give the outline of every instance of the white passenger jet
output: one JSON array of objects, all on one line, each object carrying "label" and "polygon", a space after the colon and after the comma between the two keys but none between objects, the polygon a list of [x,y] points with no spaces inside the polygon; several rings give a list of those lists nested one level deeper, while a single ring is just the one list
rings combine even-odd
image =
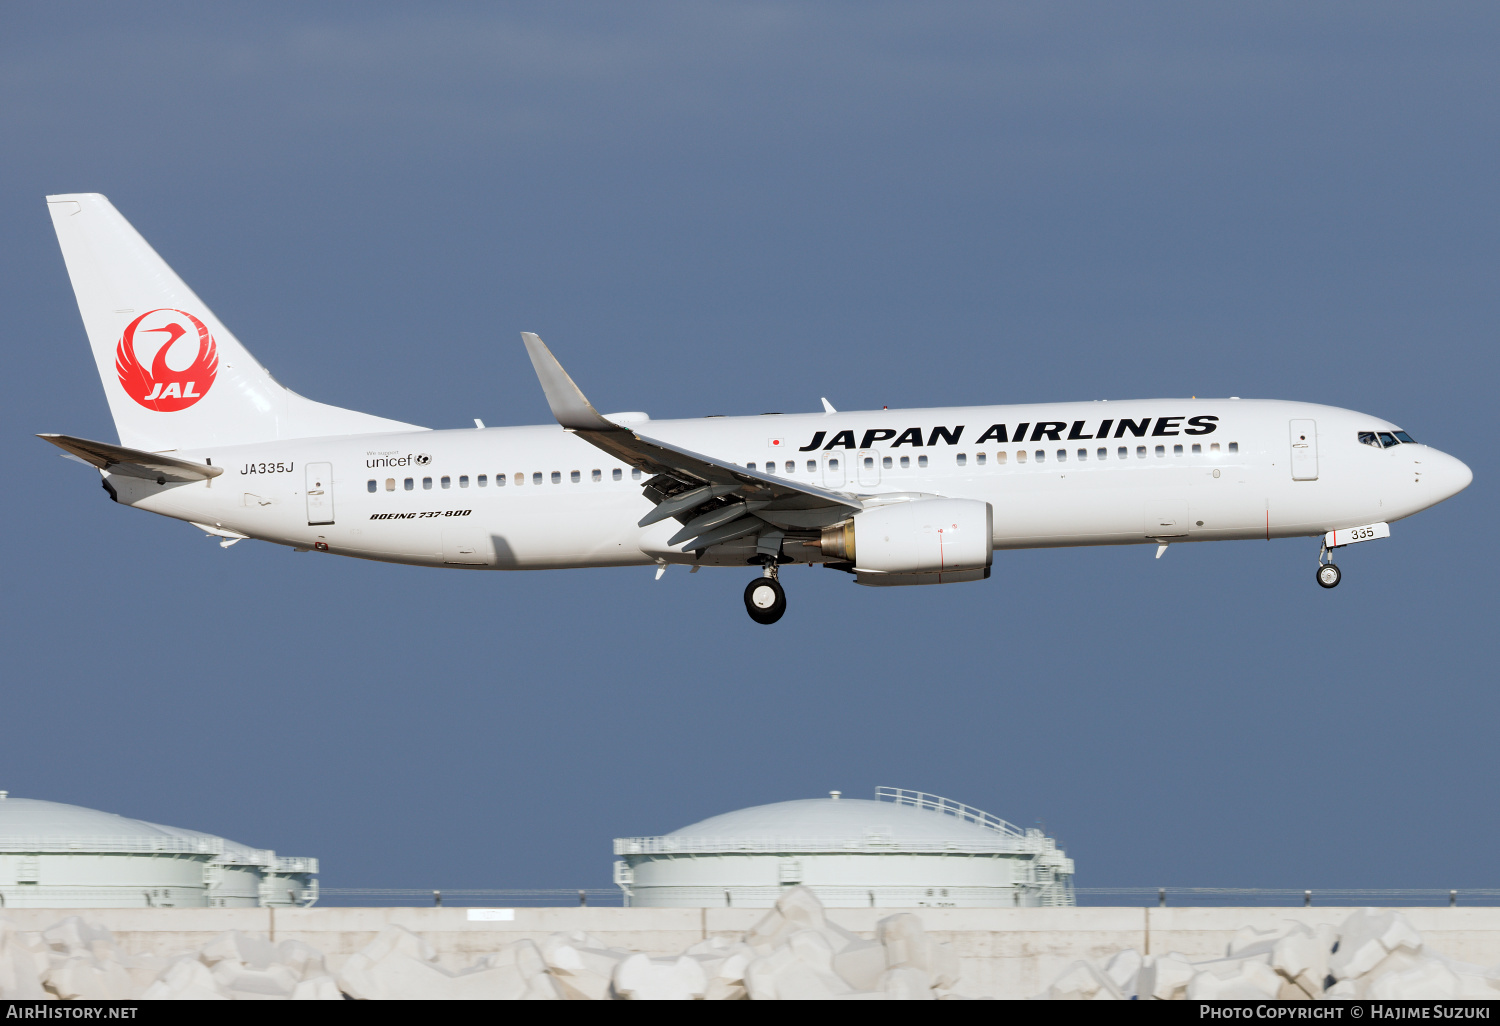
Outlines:
[{"label": "white passenger jet", "polygon": [[786,608],[777,570],[787,563],[821,564],[873,586],[971,582],[989,578],[994,549],[1153,543],[1158,557],[1174,542],[1317,537],[1317,583],[1331,589],[1342,577],[1329,551],[1389,535],[1389,525],[1454,495],[1471,482],[1470,468],[1380,418],[1333,407],[1285,401],[1193,398],[845,412],[824,401],[822,413],[656,421],[639,412],[599,415],[537,335],[521,335],[557,425],[433,430],[310,401],[279,385],[101,194],[48,196],[49,208],[117,430],[118,445],[53,434],[39,436],[98,469],[114,501],[189,522],[228,546],[246,537],[321,552],[423,566],[513,570],[621,566],[758,567],[743,596],[754,621],[774,624]]}]

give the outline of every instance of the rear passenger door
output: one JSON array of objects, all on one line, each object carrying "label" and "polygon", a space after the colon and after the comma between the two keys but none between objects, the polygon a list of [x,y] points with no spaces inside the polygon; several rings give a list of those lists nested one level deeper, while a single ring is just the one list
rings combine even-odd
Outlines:
[{"label": "rear passenger door", "polygon": [[331,463],[308,463],[305,468],[305,487],[307,519],[309,525],[325,525],[334,523],[334,511],[332,473]]}]

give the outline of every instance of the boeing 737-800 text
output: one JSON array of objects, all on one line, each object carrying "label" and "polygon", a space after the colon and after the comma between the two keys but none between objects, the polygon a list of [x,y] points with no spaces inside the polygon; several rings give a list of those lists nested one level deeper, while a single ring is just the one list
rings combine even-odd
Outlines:
[{"label": "boeing 737-800 text", "polygon": [[1329,589],[1341,580],[1330,550],[1389,535],[1389,524],[1453,496],[1471,482],[1470,469],[1380,418],[1333,407],[1286,401],[1199,398],[841,412],[824,400],[823,413],[656,421],[641,413],[598,414],[537,335],[522,336],[557,425],[433,430],[310,401],[281,387],[102,195],[77,194],[48,197],[51,215],[119,436],[118,445],[52,434],[40,436],[100,470],[107,493],[117,502],[189,522],[230,545],[247,537],[309,550],[422,566],[512,570],[651,565],[758,567],[745,592],[746,609],[761,624],[778,621],[787,605],[777,572],[786,563],[818,563],[875,586],[958,583],[987,579],[996,549],[1148,543],[1161,553],[1173,542],[1319,537],[1317,582]]}]

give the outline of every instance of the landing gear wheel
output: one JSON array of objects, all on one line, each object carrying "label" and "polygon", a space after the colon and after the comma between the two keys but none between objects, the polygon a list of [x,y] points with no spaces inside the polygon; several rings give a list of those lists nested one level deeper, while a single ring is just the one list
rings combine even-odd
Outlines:
[{"label": "landing gear wheel", "polygon": [[1331,563],[1319,565],[1316,575],[1317,582],[1322,588],[1329,589],[1336,587],[1341,582],[1341,572],[1337,566]]},{"label": "landing gear wheel", "polygon": [[745,607],[750,616],[755,622],[766,625],[773,624],[782,617],[786,609],[786,598],[782,588],[776,579],[768,577],[754,579],[747,587],[744,594]]}]

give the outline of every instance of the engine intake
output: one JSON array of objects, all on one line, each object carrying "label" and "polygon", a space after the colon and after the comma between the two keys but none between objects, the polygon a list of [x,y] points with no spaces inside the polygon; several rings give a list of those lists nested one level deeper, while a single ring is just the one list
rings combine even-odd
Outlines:
[{"label": "engine intake", "polygon": [[822,554],[830,559],[853,564],[856,572],[877,574],[928,574],[989,568],[992,560],[992,509],[989,503],[965,499],[923,499],[875,507],[862,511],[845,523],[823,530],[819,544]]}]

